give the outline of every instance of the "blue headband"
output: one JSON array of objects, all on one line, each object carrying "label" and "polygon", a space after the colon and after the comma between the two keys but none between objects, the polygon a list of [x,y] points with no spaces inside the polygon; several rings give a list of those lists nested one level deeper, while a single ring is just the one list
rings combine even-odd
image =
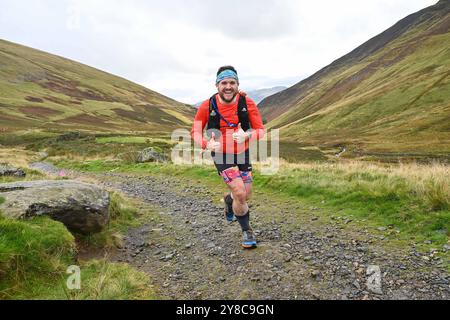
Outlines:
[{"label": "blue headband", "polygon": [[223,71],[217,76],[216,80],[216,84],[223,80],[227,78],[232,78],[239,82],[239,80],[236,72],[228,69]]}]

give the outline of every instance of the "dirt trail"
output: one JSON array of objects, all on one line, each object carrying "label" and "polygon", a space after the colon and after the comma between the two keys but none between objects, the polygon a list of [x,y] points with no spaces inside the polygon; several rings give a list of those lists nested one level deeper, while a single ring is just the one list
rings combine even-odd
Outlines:
[{"label": "dirt trail", "polygon": [[[383,235],[391,230],[376,233],[351,227],[353,220],[337,216],[330,225],[319,214],[320,208],[313,208],[291,201],[280,203],[266,203],[267,195],[256,192],[251,206],[251,220],[258,237],[259,247],[254,250],[243,250],[240,246],[241,233],[238,224],[225,221],[222,206],[217,201],[220,197],[220,190],[209,190],[196,181],[189,182],[172,177],[110,173],[81,175],[98,181],[106,187],[140,199],[143,209],[149,206],[160,214],[143,226],[129,231],[123,247],[112,260],[130,263],[139,269],[149,273],[157,290],[162,296],[172,299],[450,299],[450,278],[443,261],[432,253],[425,256],[412,247],[408,250],[397,250]],[[368,274],[373,265],[378,267],[382,274]]]}]

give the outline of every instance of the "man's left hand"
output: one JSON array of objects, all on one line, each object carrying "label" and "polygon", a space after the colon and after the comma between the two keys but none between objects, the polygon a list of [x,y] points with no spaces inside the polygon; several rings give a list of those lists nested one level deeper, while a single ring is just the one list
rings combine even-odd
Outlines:
[{"label": "man's left hand", "polygon": [[249,134],[244,131],[241,127],[241,123],[239,123],[238,126],[238,130],[232,134],[233,138],[233,140],[239,144],[243,143],[249,138]]}]

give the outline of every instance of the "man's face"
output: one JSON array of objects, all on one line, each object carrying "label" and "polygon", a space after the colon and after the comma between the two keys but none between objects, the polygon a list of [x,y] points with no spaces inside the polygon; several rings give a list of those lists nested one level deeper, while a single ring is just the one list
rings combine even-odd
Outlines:
[{"label": "man's face", "polygon": [[231,78],[227,78],[216,84],[216,86],[220,97],[221,97],[224,102],[228,103],[232,102],[234,98],[238,92],[238,83],[235,79]]}]

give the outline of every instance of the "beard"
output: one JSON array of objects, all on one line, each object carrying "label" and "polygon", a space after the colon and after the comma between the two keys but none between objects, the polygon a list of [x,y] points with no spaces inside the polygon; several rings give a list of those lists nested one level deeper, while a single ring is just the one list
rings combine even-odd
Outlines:
[{"label": "beard", "polygon": [[235,90],[234,92],[228,93],[226,94],[232,94],[232,97],[229,99],[228,100],[225,96],[225,93],[223,92],[219,92],[219,95],[224,102],[227,103],[231,103],[234,99],[236,97],[237,93]]}]

